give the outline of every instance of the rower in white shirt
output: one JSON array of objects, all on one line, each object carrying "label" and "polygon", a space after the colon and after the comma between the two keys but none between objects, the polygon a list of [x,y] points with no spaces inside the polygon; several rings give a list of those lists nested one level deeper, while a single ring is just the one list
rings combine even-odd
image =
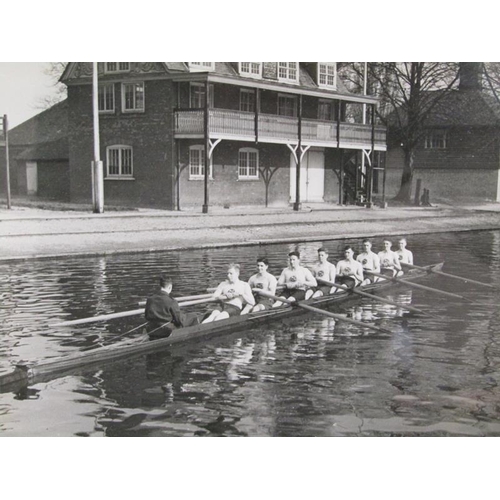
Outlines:
[{"label": "rower in white shirt", "polygon": [[[364,281],[362,264],[354,259],[354,252],[351,246],[345,246],[344,253],[345,259],[338,262],[336,270],[337,276],[336,282],[351,288],[359,285]],[[337,291],[341,291],[341,289],[337,289]]]},{"label": "rower in white shirt", "polygon": [[406,248],[407,242],[405,238],[401,238],[398,242],[399,249],[395,252],[398,256],[400,262],[408,264],[413,265],[413,253],[409,250]]},{"label": "rower in white shirt", "polygon": [[232,263],[228,267],[227,276],[227,280],[220,283],[212,297],[220,301],[220,306],[211,311],[210,315],[202,322],[205,323],[222,320],[234,316],[240,315],[244,304],[255,305],[255,300],[250,287],[247,283],[239,279],[240,269],[240,265]]},{"label": "rower in white shirt", "polygon": [[[318,251],[318,260],[311,269],[313,276],[317,279],[322,279],[326,281],[333,282],[335,281],[336,273],[336,266],[332,263],[328,261],[328,251],[324,248],[320,248]],[[328,295],[334,292],[337,288],[319,283],[317,287],[310,288],[306,293],[306,299],[320,297],[324,295]]]},{"label": "rower in white shirt", "polygon": [[392,244],[391,241],[387,239],[383,241],[384,250],[378,253],[378,256],[380,260],[381,273],[392,277],[401,276],[403,272],[400,264],[398,255],[393,251],[391,249]]},{"label": "rower in white shirt", "polygon": [[[380,260],[377,254],[371,250],[372,246],[371,242],[365,238],[362,243],[363,249],[364,251],[357,256],[356,260],[361,263],[364,271],[372,271],[380,274]],[[378,279],[378,278],[370,274],[366,273],[363,280],[362,285],[366,285],[371,283],[375,283]]]},{"label": "rower in white shirt", "polygon": [[[291,301],[301,300],[305,299],[307,289],[317,286],[317,282],[310,270],[300,265],[300,253],[293,251],[288,254],[289,266],[283,270],[278,281],[278,287],[283,284],[284,290],[280,293],[280,297],[285,298]],[[273,307],[280,307],[285,303],[277,301],[273,305]]]}]

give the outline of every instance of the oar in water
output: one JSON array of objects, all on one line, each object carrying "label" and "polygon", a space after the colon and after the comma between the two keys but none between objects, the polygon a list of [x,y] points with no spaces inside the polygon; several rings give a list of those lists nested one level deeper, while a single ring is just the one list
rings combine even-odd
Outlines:
[{"label": "oar in water", "polygon": [[471,283],[482,286],[488,287],[494,289],[499,290],[499,287],[489,284],[481,282],[468,278],[460,276],[447,273],[429,268],[419,266],[411,264],[401,262],[401,265],[407,267],[425,271],[431,273],[443,276],[450,278],[461,280],[467,283]]},{"label": "oar in water", "polygon": [[[145,309],[143,308],[127,311],[120,312],[97,316],[62,322],[50,325],[50,327],[54,327],[84,324],[103,321],[120,318],[139,315],[144,314]],[[215,301],[212,297],[208,298],[183,302],[179,303],[180,308],[192,305],[207,303]]]},{"label": "oar in water", "polygon": [[351,288],[334,283],[323,279],[317,278],[317,282],[330,286],[365,297],[367,297],[373,300],[395,306],[399,308],[408,310],[413,312],[430,316],[434,316],[427,312],[412,306],[397,303],[397,302],[374,295],[360,290],[356,288]]},{"label": "oar in water", "polygon": [[371,271],[365,270],[364,272],[380,278],[388,280],[406,285],[410,287],[416,288],[435,293],[451,297],[456,298],[469,302],[474,303],[471,300],[461,295],[456,294],[433,288],[423,285],[412,282],[409,282],[403,279],[384,275]]},{"label": "oar in water", "polygon": [[374,330],[379,332],[391,334],[394,333],[389,330],[371,325],[371,324],[347,318],[341,315],[333,313],[314,307],[310,306],[299,301],[294,301],[287,299],[275,296],[269,293],[259,289],[254,289],[253,291],[262,295],[280,302],[287,303],[294,306],[329,317],[333,318],[339,321],[343,321],[349,323],[362,327]]}]

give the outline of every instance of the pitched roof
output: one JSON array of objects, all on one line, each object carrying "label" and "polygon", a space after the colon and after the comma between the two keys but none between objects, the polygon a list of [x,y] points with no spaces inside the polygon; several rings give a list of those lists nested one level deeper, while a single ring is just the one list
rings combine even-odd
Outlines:
[{"label": "pitched roof", "polygon": [[52,141],[67,137],[68,125],[68,107],[67,100],[63,100],[50,108],[44,111],[15,127],[9,133],[9,143],[14,146],[31,145]]},{"label": "pitched roof", "polygon": [[495,98],[483,92],[475,90],[464,91],[462,90],[454,90],[446,93],[436,104],[426,122],[426,126],[496,126],[500,125],[500,105]]},{"label": "pitched roof", "polygon": [[[149,73],[152,77],[156,78],[163,73],[166,77],[169,75],[174,77],[179,75],[192,73],[185,62],[163,62],[161,63],[132,63],[132,72],[141,73],[145,76]],[[362,97],[358,94],[355,94],[348,90],[340,77],[337,80],[337,90],[320,87],[307,69],[310,63],[299,63],[299,81],[300,87],[311,90],[321,90],[330,94],[341,94],[345,96],[353,95],[351,96]],[[76,83],[91,83],[92,69],[92,63],[82,63],[70,62],[66,67],[60,79],[62,83],[70,84],[72,81]],[[227,62],[215,62],[213,70],[207,73],[216,76],[231,77],[243,80],[256,81],[253,78],[242,76],[238,71],[237,63]],[[285,88],[297,88],[296,84],[279,81],[275,78],[269,79],[263,77],[263,81],[270,81],[275,85]],[[104,78],[112,77],[116,78],[116,75],[109,75],[103,74]],[[99,63],[100,71],[103,71],[103,63]]]},{"label": "pitched roof", "polygon": [[67,136],[53,141],[51,141],[33,145],[23,150],[17,157],[17,159],[42,161],[43,160],[69,160],[69,149]]}]

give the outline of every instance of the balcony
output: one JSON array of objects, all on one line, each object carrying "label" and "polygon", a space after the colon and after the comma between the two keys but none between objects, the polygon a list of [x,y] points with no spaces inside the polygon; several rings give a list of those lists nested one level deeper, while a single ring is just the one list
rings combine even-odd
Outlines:
[{"label": "balcony", "polygon": [[[220,109],[209,109],[209,138],[214,139],[223,139],[255,142],[256,138],[255,113]],[[259,113],[258,118],[258,141],[270,143],[298,143],[298,118]],[[302,145],[337,147],[337,122],[332,122],[302,118]],[[191,110],[176,110],[174,116],[174,128],[175,138],[186,138],[199,139],[204,137],[204,111],[199,109]],[[372,140],[372,126],[368,125],[341,122],[339,133],[339,147],[350,149],[370,149]],[[375,150],[386,151],[386,129],[382,126],[375,126]]]}]

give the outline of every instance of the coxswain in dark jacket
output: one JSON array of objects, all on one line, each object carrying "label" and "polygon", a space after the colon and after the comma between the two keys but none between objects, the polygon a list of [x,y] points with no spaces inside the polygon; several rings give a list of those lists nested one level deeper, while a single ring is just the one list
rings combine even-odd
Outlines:
[{"label": "coxswain in dark jacket", "polygon": [[177,301],[170,296],[173,284],[171,279],[164,275],[160,275],[160,291],[148,298],[146,303],[145,312],[145,317],[148,322],[146,328],[150,337],[155,338],[168,337],[171,333],[173,329],[191,325],[197,323],[196,318],[183,314]]}]

